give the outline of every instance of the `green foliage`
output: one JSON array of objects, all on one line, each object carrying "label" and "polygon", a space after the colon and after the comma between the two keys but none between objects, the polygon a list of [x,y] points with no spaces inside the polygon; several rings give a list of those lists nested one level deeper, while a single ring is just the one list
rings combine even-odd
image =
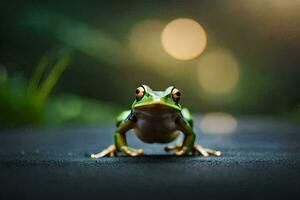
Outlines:
[{"label": "green foliage", "polygon": [[32,93],[28,93],[26,89],[26,81],[21,77],[14,77],[8,79],[5,83],[1,83],[0,88],[0,127],[11,128],[13,127],[26,126],[30,125],[35,126],[41,123],[43,118],[43,109],[38,101],[37,97]]},{"label": "green foliage", "polygon": [[47,126],[54,126],[70,124],[97,124],[103,122],[111,122],[121,109],[117,106],[109,103],[105,103],[90,99],[84,98],[74,95],[62,95],[51,97],[49,96],[63,72],[66,69],[70,62],[70,54],[66,53],[58,59],[56,63],[52,67],[48,74],[45,77],[45,72],[50,64],[49,58],[46,56],[42,57],[32,74],[30,81],[26,81],[22,76],[16,76],[8,77],[4,68],[0,68],[0,127],[5,128]]},{"label": "green foliage", "polygon": [[[41,59],[39,63],[35,69],[30,82],[28,84],[25,79],[19,76],[8,77],[1,79],[0,92],[0,126],[5,127],[36,126],[40,125],[44,121],[45,109],[46,104],[50,93],[61,75],[66,68],[69,64],[70,60],[70,55],[67,53],[58,59],[57,63],[53,66],[50,72],[44,81],[42,83],[41,78],[48,64],[48,59],[46,56]],[[4,77],[8,75],[2,75],[5,73],[3,69],[1,77]]]},{"label": "green foliage", "polygon": [[115,118],[121,109],[119,106],[109,103],[105,103],[92,99],[85,98],[70,94],[66,95],[66,94],[51,98],[46,109],[46,118],[47,124],[53,126],[70,124],[74,125],[75,124],[96,125],[100,123],[113,123]]}]

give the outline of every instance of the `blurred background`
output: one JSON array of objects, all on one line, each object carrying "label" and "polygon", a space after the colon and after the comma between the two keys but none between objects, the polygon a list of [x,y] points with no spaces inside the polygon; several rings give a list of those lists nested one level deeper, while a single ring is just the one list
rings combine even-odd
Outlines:
[{"label": "blurred background", "polygon": [[271,117],[281,120],[300,122],[300,67],[300,0],[271,0],[181,1],[159,0],[143,1],[78,1],[63,0],[59,1],[1,1],[0,60],[0,128],[65,126],[70,124],[87,125],[94,125],[113,122],[114,117],[122,110],[130,108],[136,87],[144,83],[156,90],[163,90],[173,84],[183,93],[182,103],[194,113],[203,115],[200,125],[204,132],[232,132],[237,125],[236,118],[240,116]]}]

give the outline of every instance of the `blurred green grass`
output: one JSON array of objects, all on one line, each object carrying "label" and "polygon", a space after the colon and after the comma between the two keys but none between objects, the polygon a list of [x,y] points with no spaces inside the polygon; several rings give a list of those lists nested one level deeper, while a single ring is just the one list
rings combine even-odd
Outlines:
[{"label": "blurred green grass", "polygon": [[[64,71],[70,64],[71,57],[69,53],[67,53],[58,58],[56,63],[52,67],[50,71],[47,75],[44,74],[49,63],[49,58],[46,56],[42,57],[38,64],[34,69],[31,80],[26,80],[22,75],[16,75],[8,76],[6,70],[2,67],[0,71],[0,127],[3,128],[26,127],[57,126],[64,124],[96,124],[106,122],[112,122],[117,113],[121,110],[119,106],[108,103],[103,103],[99,101],[78,96],[71,94],[64,94],[51,97],[50,94]],[[42,81],[43,73],[46,77]]]}]

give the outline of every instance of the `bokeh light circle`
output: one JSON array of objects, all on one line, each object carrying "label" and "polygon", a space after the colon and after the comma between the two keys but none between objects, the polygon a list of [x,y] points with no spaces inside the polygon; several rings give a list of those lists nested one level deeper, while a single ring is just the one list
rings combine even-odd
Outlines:
[{"label": "bokeh light circle", "polygon": [[161,37],[162,46],[169,55],[177,59],[182,60],[190,60],[195,58],[201,54],[205,48],[207,43],[207,39],[206,34],[204,30],[199,23],[194,20],[186,18],[179,18],[174,20],[167,24],[162,32]]},{"label": "bokeh light circle", "polygon": [[238,63],[230,52],[224,49],[219,49],[202,56],[198,64],[198,79],[200,84],[204,90],[211,94],[218,95],[226,94],[230,92],[237,84],[239,80],[239,68]]},{"label": "bokeh light circle", "polygon": [[221,112],[212,112],[204,115],[200,120],[200,128],[202,132],[210,134],[228,134],[234,132],[237,128],[237,124],[238,126],[237,120],[231,115],[227,113]]},{"label": "bokeh light circle", "polygon": [[129,51],[133,54],[135,59],[141,63],[147,65],[163,66],[166,62],[166,57],[165,53],[160,43],[160,35],[165,23],[159,20],[148,20],[142,21],[136,24],[133,28],[130,33],[129,42]]}]

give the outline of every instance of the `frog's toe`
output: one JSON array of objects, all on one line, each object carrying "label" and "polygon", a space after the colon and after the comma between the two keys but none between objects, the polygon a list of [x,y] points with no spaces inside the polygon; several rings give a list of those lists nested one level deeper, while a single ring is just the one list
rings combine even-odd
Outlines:
[{"label": "frog's toe", "polygon": [[190,153],[190,151],[187,147],[183,147],[175,151],[175,155],[177,156],[181,156],[186,155]]},{"label": "frog's toe", "polygon": [[176,144],[176,145],[165,146],[164,149],[164,150],[168,152],[169,151],[176,151],[180,149],[181,147],[181,145],[180,144]]},{"label": "frog's toe", "polygon": [[121,148],[121,151],[127,155],[134,157],[144,155],[144,151],[141,149],[136,149],[126,146],[125,146]]},{"label": "frog's toe", "polygon": [[168,152],[169,151],[173,151],[176,153],[173,155],[180,156],[187,155],[192,151],[187,147],[183,146],[180,144],[175,144],[177,145],[168,146],[164,147],[164,150]]},{"label": "frog's toe", "polygon": [[183,150],[178,150],[180,151],[176,151],[175,154],[177,156],[181,156],[185,154],[185,151]]},{"label": "frog's toe", "polygon": [[95,159],[107,156],[110,155],[108,156],[113,156],[115,155],[117,150],[116,149],[115,145],[110,145],[109,147],[98,153],[93,154],[92,153],[90,157],[93,159]]},{"label": "frog's toe", "polygon": [[207,157],[210,155],[217,156],[221,156],[221,152],[216,150],[205,148],[204,148],[200,145],[196,144],[195,146],[194,144],[194,148],[193,152],[197,154],[201,154],[202,156]]},{"label": "frog's toe", "polygon": [[221,151],[219,151],[211,149],[204,148],[205,151],[212,155],[217,156],[221,156]]},{"label": "frog's toe", "polygon": [[170,146],[166,146],[165,145],[164,150],[168,152],[169,151],[175,151],[175,155],[178,156],[180,156],[188,154],[189,152],[187,147],[182,147],[182,145],[178,144]]}]

